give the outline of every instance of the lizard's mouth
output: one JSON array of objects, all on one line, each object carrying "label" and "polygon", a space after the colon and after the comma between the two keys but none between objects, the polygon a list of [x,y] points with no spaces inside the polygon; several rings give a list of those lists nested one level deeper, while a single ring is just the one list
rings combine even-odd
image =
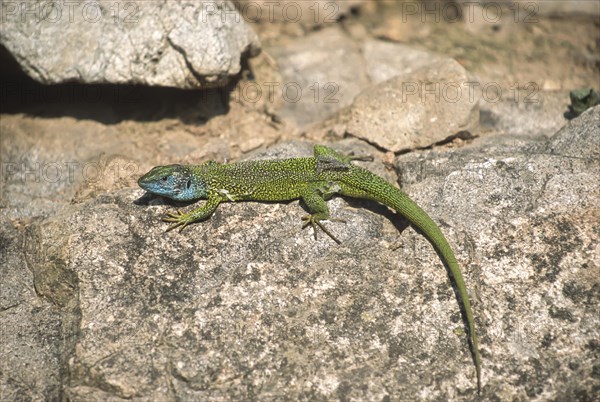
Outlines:
[{"label": "lizard's mouth", "polygon": [[159,195],[168,195],[173,193],[174,189],[169,184],[168,177],[159,177],[154,170],[152,170],[139,178],[137,182],[140,187],[145,190],[151,193]]},{"label": "lizard's mouth", "polygon": [[137,182],[139,186],[140,187],[145,190],[147,191],[152,192],[152,186],[153,188],[152,182],[148,179],[147,175],[143,175],[145,176],[140,177]]}]

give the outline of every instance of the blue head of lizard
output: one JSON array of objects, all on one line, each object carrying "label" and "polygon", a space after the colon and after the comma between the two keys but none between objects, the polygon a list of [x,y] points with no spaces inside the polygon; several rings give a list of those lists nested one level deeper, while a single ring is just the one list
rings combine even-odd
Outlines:
[{"label": "blue head of lizard", "polygon": [[145,190],[151,193],[179,201],[187,201],[194,200],[206,197],[207,193],[206,184],[201,181],[192,171],[189,167],[181,165],[170,165],[166,166],[156,166],[138,180],[138,185]]}]

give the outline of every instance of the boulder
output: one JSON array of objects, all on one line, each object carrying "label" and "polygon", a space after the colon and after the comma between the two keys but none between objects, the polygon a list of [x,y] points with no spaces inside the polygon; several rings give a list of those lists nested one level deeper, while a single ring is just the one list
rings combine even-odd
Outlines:
[{"label": "boulder", "polygon": [[159,2],[155,1],[121,2],[100,0],[75,2],[9,2],[2,5],[2,29],[0,33],[0,42],[13,56],[25,73],[41,83],[52,84],[67,82],[78,82],[90,84],[135,84],[189,89],[223,85],[240,71],[242,55],[255,55],[261,47],[257,37],[241,17],[231,2],[220,0],[208,2]]}]

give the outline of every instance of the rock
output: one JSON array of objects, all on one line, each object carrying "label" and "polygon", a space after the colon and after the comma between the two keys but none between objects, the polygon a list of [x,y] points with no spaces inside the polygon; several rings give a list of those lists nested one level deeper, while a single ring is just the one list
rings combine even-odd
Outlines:
[{"label": "rock", "polygon": [[572,158],[582,158],[596,161],[600,160],[600,106],[597,106],[585,112],[582,118],[573,120],[554,135],[550,140],[548,144],[548,150],[553,154],[559,155]]},{"label": "rock", "polygon": [[41,83],[52,84],[67,82],[129,84],[174,87],[187,89],[222,85],[239,72],[241,54],[256,54],[260,47],[258,38],[246,24],[230,2],[220,0],[209,2],[135,2],[121,3],[102,0],[91,2],[77,2],[70,4],[60,2],[10,3],[3,5],[3,28],[0,32],[0,43],[7,48],[26,73]]},{"label": "rock", "polygon": [[283,82],[275,88],[275,93],[283,98],[283,105],[277,112],[283,118],[303,127],[319,122],[344,107],[350,105],[357,94],[369,85],[360,51],[353,41],[337,28],[328,28],[310,34],[288,45],[266,49],[278,62]]},{"label": "rock", "polygon": [[[346,129],[348,133],[385,149],[395,152],[422,147],[426,147],[451,137],[462,131],[472,131],[477,127],[479,118],[478,99],[475,91],[471,91],[473,82],[464,68],[454,60],[432,56],[429,61],[417,52],[410,52],[421,66],[414,69],[408,64],[399,64],[405,68],[404,75],[399,68],[379,67],[370,69],[371,76],[378,80],[400,73],[393,78],[367,89],[356,97],[349,111],[348,124]],[[394,45],[403,48],[402,45]]]},{"label": "rock", "polygon": [[[402,45],[375,40],[366,41],[360,49],[343,33],[336,27],[315,32],[289,45],[272,47],[267,50],[279,63],[283,84],[276,87],[276,93],[284,99],[283,106],[275,105],[278,115],[304,129],[319,131],[322,127],[331,125],[326,119],[336,120],[349,133],[388,150],[395,151],[431,145],[463,131],[474,130],[478,121],[478,93],[476,84],[463,67],[452,59]],[[426,94],[430,82],[435,82],[432,94]],[[368,86],[386,81],[390,82],[377,86]],[[350,110],[343,109],[351,104]]]},{"label": "rock", "polygon": [[568,91],[541,91],[534,86],[526,90],[501,90],[506,96],[498,97],[491,91],[487,96],[485,90],[480,100],[480,124],[484,130],[490,129],[498,133],[504,133],[513,136],[544,137],[549,138],[568,122],[566,115],[568,111],[569,97]]},{"label": "rock", "polygon": [[[33,285],[35,275],[29,268],[35,269],[38,274],[43,267],[52,267],[51,259],[59,248],[53,244],[43,244],[32,242],[32,236],[26,236],[4,218],[0,222],[0,353],[2,357],[0,365],[0,386],[2,400],[42,400],[57,399],[62,392],[61,385],[67,361],[63,359],[72,354],[71,341],[75,340],[72,323],[77,320],[77,312],[71,309],[72,305],[59,307],[40,298]],[[42,256],[50,263],[45,265],[38,263]],[[46,278],[51,277],[57,270],[46,272]],[[35,243],[40,248],[28,248]]]},{"label": "rock", "polygon": [[362,46],[362,51],[365,61],[367,74],[372,83],[377,84],[398,76],[410,77],[415,71],[443,61],[449,61],[449,58],[429,52],[416,49],[407,45],[377,40],[366,40]]},{"label": "rock", "polygon": [[[50,216],[30,222],[21,239],[8,220],[2,219],[1,287],[3,337],[3,374],[0,385],[8,399],[68,399],[72,401],[106,399],[174,400],[245,399],[335,399],[376,400],[418,396],[425,400],[470,400],[476,397],[474,371],[456,298],[438,256],[423,237],[410,228],[399,233],[406,223],[378,204],[337,198],[328,201],[333,215],[346,221],[326,224],[344,242],[339,246],[323,235],[315,242],[310,229],[300,230],[302,210],[297,203],[225,203],[208,221],[191,225],[184,233],[164,232],[163,213],[176,207],[159,198],[143,197],[139,188],[123,188],[63,207]],[[477,139],[464,148],[426,151],[401,155],[397,164],[405,191],[437,221],[457,254],[472,300],[483,353],[483,399],[514,400],[528,398],[593,400],[599,385],[597,375],[600,286],[598,221],[600,105],[573,120],[549,140],[532,142],[523,137],[493,136]],[[288,143],[248,157],[257,158],[308,155],[310,146]],[[366,145],[352,139],[334,147],[364,153]]]},{"label": "rock", "polygon": [[600,106],[568,124],[548,141],[530,143],[521,137],[497,136],[484,138],[467,147],[444,152],[436,151],[400,156],[398,165],[405,188],[443,223],[445,232],[452,228],[459,230],[454,236],[459,239],[459,260],[466,261],[471,293],[476,300],[474,308],[482,347],[484,392],[504,400],[524,397],[528,399],[567,400],[576,394],[580,400],[593,400],[600,386],[600,380],[593,374],[598,368],[598,330],[600,322],[596,307],[600,302],[600,272],[598,263],[600,236],[596,226],[599,220],[600,164]]}]

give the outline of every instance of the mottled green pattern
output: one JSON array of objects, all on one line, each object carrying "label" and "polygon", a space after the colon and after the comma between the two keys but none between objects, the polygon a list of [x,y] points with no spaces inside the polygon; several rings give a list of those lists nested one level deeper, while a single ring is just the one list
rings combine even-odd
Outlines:
[{"label": "mottled green pattern", "polygon": [[315,182],[318,178],[314,175],[316,162],[314,158],[299,158],[286,160],[268,161],[249,161],[230,164],[216,164],[202,165],[191,167],[194,175],[203,179],[215,193],[221,193],[224,202],[230,200],[225,194],[229,194],[235,201],[245,200],[264,201],[281,201],[300,198],[305,190]]},{"label": "mottled green pattern", "polygon": [[312,225],[316,236],[318,226],[338,243],[340,242],[322,225],[321,220],[330,219],[326,200],[335,194],[373,200],[388,206],[404,217],[430,241],[447,267],[457,287],[460,303],[465,315],[476,371],[478,392],[481,385],[480,357],[472,310],[466,287],[458,263],[450,246],[437,225],[422,209],[403,192],[369,171],[351,163],[354,158],[343,155],[330,148],[316,145],[314,157],[264,161],[250,161],[227,164],[211,162],[195,166],[174,165],[155,168],[139,180],[139,185],[149,191],[175,199],[207,199],[204,205],[188,213],[169,213],[165,220],[173,223],[168,230],[178,227],[182,229],[190,223],[207,218],[214,212],[220,202],[235,201],[283,201],[302,198],[312,214],[303,218],[305,225]]}]

